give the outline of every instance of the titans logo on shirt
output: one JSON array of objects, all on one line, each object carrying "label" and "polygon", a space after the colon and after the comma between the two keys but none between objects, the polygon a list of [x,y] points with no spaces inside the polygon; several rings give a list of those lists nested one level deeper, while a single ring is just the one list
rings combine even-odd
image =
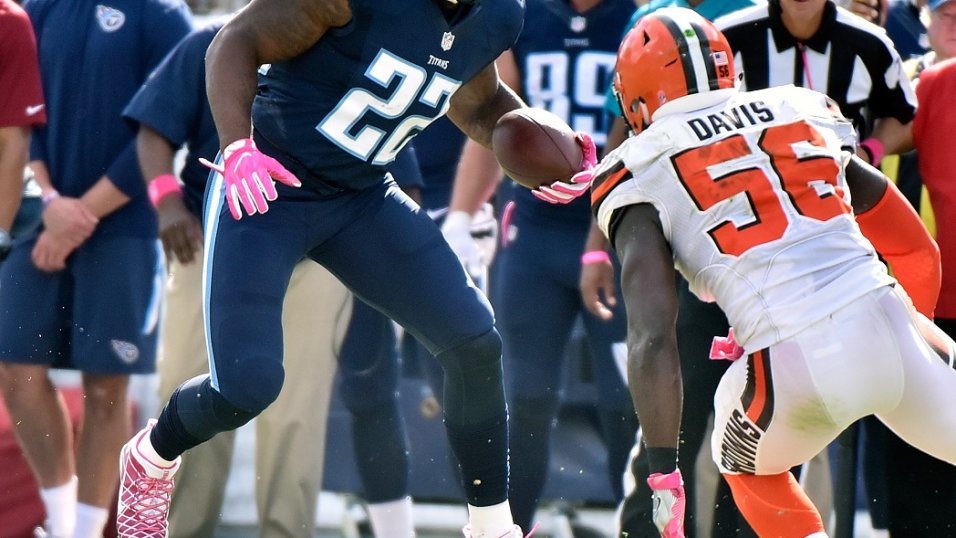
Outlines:
[{"label": "titans logo on shirt", "polygon": [[125,22],[126,18],[124,13],[116,9],[102,5],[98,5],[96,8],[96,15],[99,26],[106,32],[113,32],[121,28]]}]

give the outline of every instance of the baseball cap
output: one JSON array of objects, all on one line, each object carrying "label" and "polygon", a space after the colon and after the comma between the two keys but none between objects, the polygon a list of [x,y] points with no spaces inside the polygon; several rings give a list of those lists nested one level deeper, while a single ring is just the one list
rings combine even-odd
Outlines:
[{"label": "baseball cap", "polygon": [[928,6],[930,11],[934,11],[953,0],[928,0]]}]

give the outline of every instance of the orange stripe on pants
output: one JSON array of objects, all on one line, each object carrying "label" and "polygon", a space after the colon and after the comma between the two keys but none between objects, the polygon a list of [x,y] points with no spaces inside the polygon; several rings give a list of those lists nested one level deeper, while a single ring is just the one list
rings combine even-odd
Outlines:
[{"label": "orange stripe on pants", "polygon": [[764,367],[764,352],[761,350],[753,354],[753,364],[754,370],[753,374],[754,384],[754,394],[752,402],[746,411],[747,417],[755,424],[757,424],[766,404],[768,387],[767,380],[767,373]]}]

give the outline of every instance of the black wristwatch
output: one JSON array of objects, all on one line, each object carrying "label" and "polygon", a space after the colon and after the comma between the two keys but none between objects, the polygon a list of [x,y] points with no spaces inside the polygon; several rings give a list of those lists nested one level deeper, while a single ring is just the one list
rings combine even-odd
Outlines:
[{"label": "black wristwatch", "polygon": [[4,260],[10,252],[12,244],[12,239],[9,233],[4,229],[0,227],[0,263]]}]

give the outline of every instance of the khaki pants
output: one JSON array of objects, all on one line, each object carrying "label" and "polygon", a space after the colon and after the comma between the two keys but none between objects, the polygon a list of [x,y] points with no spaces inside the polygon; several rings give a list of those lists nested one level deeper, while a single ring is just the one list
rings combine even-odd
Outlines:
[{"label": "khaki pants", "polygon": [[[256,419],[256,494],[261,536],[265,538],[310,537],[314,534],[317,498],[321,489],[327,417],[338,350],[350,317],[351,299],[345,287],[322,267],[312,261],[304,261],[295,268],[285,300],[283,316],[285,384],[279,398]],[[171,263],[167,291],[167,309],[159,361],[160,400],[165,402],[176,387],[186,380],[209,371],[208,358],[202,319],[202,263],[183,265],[175,261]],[[177,476],[170,517],[170,536],[176,538],[211,538],[219,521],[236,432],[224,432],[186,453]]]}]

